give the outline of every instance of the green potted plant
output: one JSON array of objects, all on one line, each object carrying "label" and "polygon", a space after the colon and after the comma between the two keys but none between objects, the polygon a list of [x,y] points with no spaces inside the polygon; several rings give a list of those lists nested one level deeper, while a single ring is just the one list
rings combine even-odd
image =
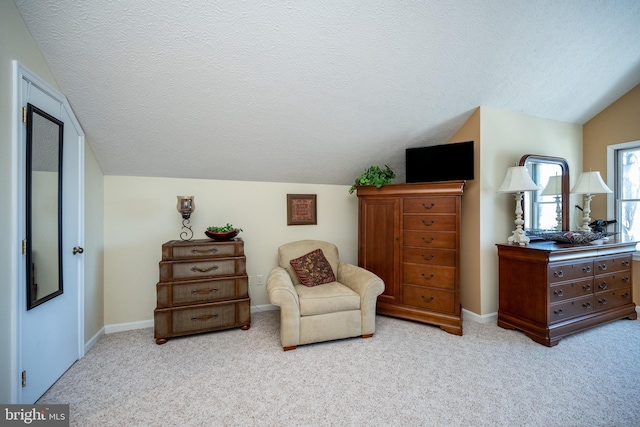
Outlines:
[{"label": "green potted plant", "polygon": [[350,187],[349,192],[350,194],[354,192],[357,186],[366,185],[375,185],[378,189],[384,184],[390,184],[395,177],[395,174],[388,165],[385,164],[385,168],[384,170],[377,166],[371,166],[365,170],[365,172],[356,179],[354,184]]},{"label": "green potted plant", "polygon": [[214,240],[229,240],[234,238],[242,229],[238,227],[234,227],[232,224],[228,223],[224,226],[213,226],[207,227],[205,234],[210,238]]}]

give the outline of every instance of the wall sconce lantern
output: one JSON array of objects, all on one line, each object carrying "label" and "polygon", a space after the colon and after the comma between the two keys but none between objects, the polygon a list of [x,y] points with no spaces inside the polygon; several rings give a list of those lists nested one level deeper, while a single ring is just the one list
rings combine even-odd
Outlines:
[{"label": "wall sconce lantern", "polygon": [[182,225],[183,230],[180,234],[180,238],[184,241],[190,241],[193,237],[193,232],[189,221],[191,213],[195,210],[194,196],[177,196],[177,209],[183,218]]}]

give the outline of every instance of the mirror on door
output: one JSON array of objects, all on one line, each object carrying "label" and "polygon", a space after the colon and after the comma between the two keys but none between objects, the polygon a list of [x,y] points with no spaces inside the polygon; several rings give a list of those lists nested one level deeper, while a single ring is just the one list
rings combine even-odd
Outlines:
[{"label": "mirror on door", "polygon": [[62,175],[63,123],[29,103],[27,109],[26,174],[26,279],[27,311],[63,293],[62,259]]},{"label": "mirror on door", "polygon": [[527,154],[520,159],[520,165],[526,167],[533,181],[541,187],[541,191],[524,192],[523,207],[524,230],[569,230],[569,172],[568,163],[564,158]]}]

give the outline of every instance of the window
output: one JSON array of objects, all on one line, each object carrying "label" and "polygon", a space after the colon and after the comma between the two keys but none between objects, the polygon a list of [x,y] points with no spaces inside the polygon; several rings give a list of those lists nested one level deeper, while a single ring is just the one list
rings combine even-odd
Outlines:
[{"label": "window", "polygon": [[[617,223],[616,228],[621,237],[640,241],[640,140],[632,143],[620,144],[609,147],[613,149],[613,160],[615,184],[614,193],[614,212]],[[640,250],[640,244],[637,249]]]}]

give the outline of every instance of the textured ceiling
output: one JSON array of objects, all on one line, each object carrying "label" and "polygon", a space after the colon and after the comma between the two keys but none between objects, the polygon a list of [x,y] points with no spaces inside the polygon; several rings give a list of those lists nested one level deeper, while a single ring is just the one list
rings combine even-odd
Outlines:
[{"label": "textured ceiling", "polygon": [[15,0],[17,7],[76,114],[105,174],[333,184],[348,184],[368,166],[389,164],[404,181],[404,148],[445,143],[479,105],[582,124],[640,82],[640,1],[477,0],[421,1],[376,0],[305,2],[287,1],[135,0],[94,1],[76,0]]}]

